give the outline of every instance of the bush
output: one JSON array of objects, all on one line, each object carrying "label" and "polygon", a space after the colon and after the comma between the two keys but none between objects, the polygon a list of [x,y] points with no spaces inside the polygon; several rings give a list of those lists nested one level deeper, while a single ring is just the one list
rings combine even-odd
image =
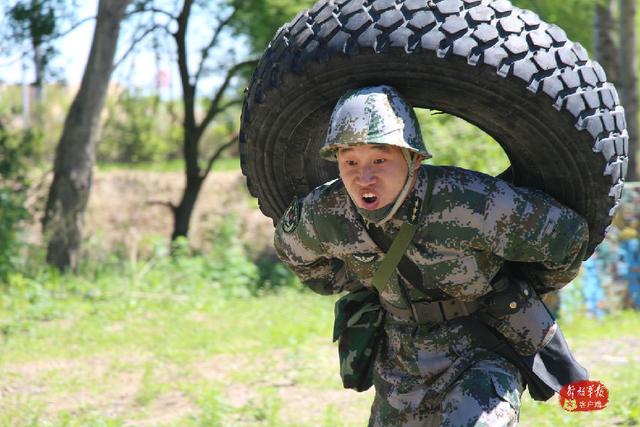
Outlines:
[{"label": "bush", "polygon": [[303,289],[298,278],[280,261],[272,250],[268,249],[262,253],[256,261],[259,271],[259,279],[257,285],[259,291],[276,291],[281,288],[294,288]]},{"label": "bush", "polygon": [[22,244],[19,233],[21,224],[30,217],[26,207],[26,194],[28,186],[28,181],[25,175],[26,166],[25,159],[29,156],[32,139],[30,133],[25,133],[21,139],[7,133],[0,122],[0,281],[5,282],[9,274],[16,266],[20,248]]},{"label": "bush", "polygon": [[171,112],[172,106],[170,102],[162,102],[158,95],[146,96],[125,91],[116,99],[110,99],[107,104],[108,117],[104,126],[100,143],[97,149],[97,162],[138,163],[175,159],[180,157],[181,139],[182,130],[178,120]]},{"label": "bush", "polygon": [[423,137],[428,150],[434,157],[429,163],[441,165],[452,165],[482,172],[495,176],[504,171],[510,164],[507,156],[498,143],[491,137],[480,129],[460,118],[447,114],[435,112],[431,113],[427,110],[421,109],[416,109],[417,118],[421,125]]},{"label": "bush", "polygon": [[223,218],[212,233],[213,244],[210,253],[206,254],[208,262],[208,276],[213,282],[218,283],[227,291],[234,293],[245,291],[245,292],[255,293],[260,276],[258,268],[254,262],[250,259],[242,243],[238,238],[240,231],[239,220],[234,216],[230,215]]},{"label": "bush", "polygon": [[212,241],[211,249],[204,253],[199,253],[191,249],[186,239],[180,238],[173,242],[170,259],[171,265],[165,264],[168,274],[175,274],[176,270],[184,272],[179,284],[173,284],[174,290],[178,287],[184,292],[194,292],[194,287],[203,286],[220,290],[225,296],[234,297],[254,296],[277,291],[284,287],[301,289],[299,281],[295,276],[275,255],[272,250],[268,249],[257,255],[257,260],[249,253],[245,243],[237,237],[242,234],[240,229],[241,225],[237,217],[229,215],[220,219],[209,236]]}]

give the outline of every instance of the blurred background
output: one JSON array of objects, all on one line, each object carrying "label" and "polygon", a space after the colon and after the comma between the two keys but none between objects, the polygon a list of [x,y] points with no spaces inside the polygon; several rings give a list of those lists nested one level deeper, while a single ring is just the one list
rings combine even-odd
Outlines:
[{"label": "blurred background", "polygon": [[[373,394],[344,391],[339,380],[337,350],[330,340],[335,298],[312,295],[276,258],[272,245],[273,225],[246,190],[237,144],[243,91],[260,56],[277,29],[313,2],[288,0],[4,0],[0,5],[0,426],[365,426]],[[564,412],[554,399],[544,404],[527,400],[521,415],[521,425],[638,425],[640,421],[640,314],[640,187],[635,162],[631,162],[623,197],[610,232],[573,283],[548,299],[580,361],[610,389],[610,405],[603,411],[577,414]],[[631,153],[637,154],[638,0],[512,0],[514,5],[533,10],[545,20],[559,25],[604,66],[627,111]],[[435,164],[455,165],[497,175],[510,165],[503,151],[489,136],[461,119],[432,110],[416,111]]]}]

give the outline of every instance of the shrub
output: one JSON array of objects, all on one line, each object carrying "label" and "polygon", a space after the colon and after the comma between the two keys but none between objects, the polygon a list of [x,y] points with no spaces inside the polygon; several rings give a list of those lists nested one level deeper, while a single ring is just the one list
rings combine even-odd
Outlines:
[{"label": "shrub", "polygon": [[152,162],[180,157],[181,128],[177,119],[172,115],[170,102],[163,102],[157,95],[151,96],[146,96],[136,93],[125,91],[116,100],[110,99],[107,104],[107,118],[97,150],[97,162],[110,162],[129,163]]},{"label": "shrub", "polygon": [[258,268],[248,255],[238,236],[240,235],[240,225],[236,216],[228,215],[223,218],[212,233],[213,245],[210,253],[206,254],[208,262],[208,277],[214,282],[219,284],[224,290],[233,294],[245,292],[255,293],[260,276]]},{"label": "shrub", "polygon": [[9,274],[16,266],[21,245],[21,241],[19,233],[21,224],[30,217],[26,207],[26,191],[28,187],[28,181],[25,175],[25,160],[30,153],[32,139],[30,134],[26,133],[20,138],[10,135],[0,123],[0,281],[5,282]]}]

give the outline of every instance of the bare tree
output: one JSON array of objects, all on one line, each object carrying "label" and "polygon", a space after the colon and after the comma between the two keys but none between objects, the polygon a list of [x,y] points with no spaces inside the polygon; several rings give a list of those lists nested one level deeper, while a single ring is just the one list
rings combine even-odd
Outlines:
[{"label": "bare tree", "polygon": [[629,134],[629,167],[627,180],[638,180],[638,175],[637,164],[635,159],[638,147],[638,113],[636,51],[636,36],[635,32],[636,12],[636,0],[620,0],[619,6],[620,12],[620,85],[623,104],[626,110],[627,126]]},{"label": "bare tree", "polygon": [[[144,5],[143,11],[151,12],[164,20],[169,19],[164,25],[150,24],[150,28],[160,27],[170,34],[175,44],[175,57],[181,82],[183,115],[182,121],[183,133],[183,154],[185,162],[185,171],[186,183],[179,204],[164,203],[171,208],[174,219],[172,240],[188,235],[191,216],[201,188],[213,165],[223,152],[237,142],[237,135],[230,136],[228,140],[214,145],[218,148],[204,161],[201,147],[205,131],[218,116],[230,107],[241,103],[241,95],[232,93],[233,81],[242,71],[256,64],[255,60],[236,61],[231,54],[221,46],[221,38],[225,31],[233,32],[232,23],[239,9],[237,1],[219,1],[211,5],[211,9],[199,11],[206,15],[212,29],[207,39],[202,39],[202,34],[198,34],[202,41],[200,49],[195,52],[189,49],[187,38],[194,13],[194,0],[184,0],[179,11],[175,13],[148,4]],[[202,78],[215,72],[223,76],[221,82],[210,95],[202,95]],[[203,109],[203,114],[197,115],[198,106]]]},{"label": "bare tree", "polygon": [[44,236],[47,241],[47,262],[63,270],[75,267],[81,243],[83,218],[92,185],[92,173],[99,120],[104,103],[113,66],[116,47],[120,30],[120,24],[130,0],[100,0],[92,45],[80,88],[73,101],[66,118],[61,138],[56,149],[54,167],[54,179],[49,191],[43,223]]}]

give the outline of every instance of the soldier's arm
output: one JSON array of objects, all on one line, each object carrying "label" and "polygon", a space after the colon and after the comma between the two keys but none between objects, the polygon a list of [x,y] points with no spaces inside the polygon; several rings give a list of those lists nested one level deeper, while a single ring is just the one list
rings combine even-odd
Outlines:
[{"label": "soldier's arm", "polygon": [[324,248],[315,230],[315,222],[313,216],[313,209],[304,200],[293,202],[277,225],[275,233],[274,243],[277,255],[300,279],[303,283],[319,294],[326,295],[338,293],[344,290],[351,290],[354,284],[348,282],[345,266],[341,260],[332,257]]},{"label": "soldier's arm", "polygon": [[586,221],[572,210],[562,205],[543,192],[513,187],[502,181],[497,181],[495,191],[490,194],[485,205],[483,233],[490,250],[505,259],[511,261],[529,263],[522,266],[525,273],[536,283],[539,290],[547,291],[561,288],[573,279],[577,274],[586,251],[588,240],[588,227]]}]

